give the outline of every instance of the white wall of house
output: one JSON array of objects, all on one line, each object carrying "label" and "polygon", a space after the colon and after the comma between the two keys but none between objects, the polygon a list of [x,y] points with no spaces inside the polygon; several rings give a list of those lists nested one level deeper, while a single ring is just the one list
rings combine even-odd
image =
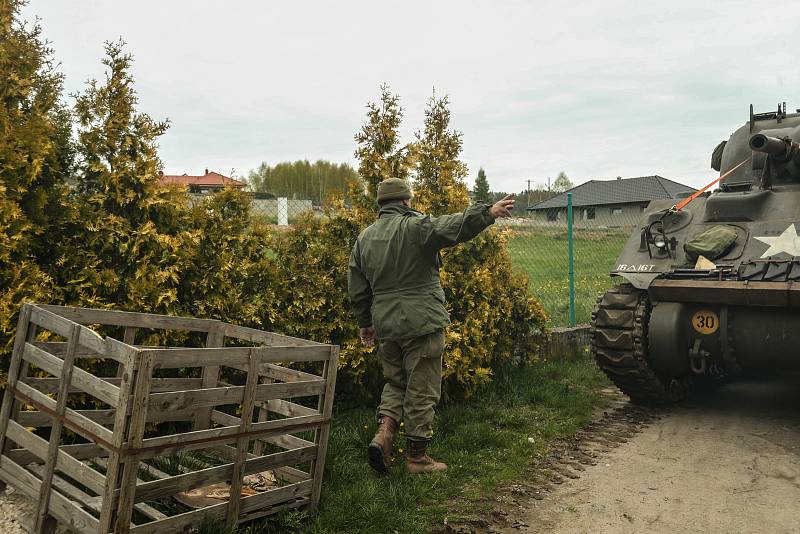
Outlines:
[{"label": "white wall of house", "polygon": [[[573,224],[577,226],[599,226],[616,227],[633,225],[638,222],[647,203],[629,203],[625,204],[604,205],[589,207],[573,207]],[[557,209],[537,210],[531,212],[531,216],[536,222],[559,224],[567,224],[567,208],[558,208]]]}]

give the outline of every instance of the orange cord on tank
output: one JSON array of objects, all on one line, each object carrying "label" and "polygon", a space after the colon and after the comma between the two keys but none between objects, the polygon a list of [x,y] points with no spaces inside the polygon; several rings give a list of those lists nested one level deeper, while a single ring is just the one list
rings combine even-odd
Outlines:
[{"label": "orange cord on tank", "polygon": [[740,167],[752,159],[752,156],[750,156],[710,183],[690,196],[671,208],[670,211],[674,212],[682,210],[687,205],[710,188],[728,176]]}]

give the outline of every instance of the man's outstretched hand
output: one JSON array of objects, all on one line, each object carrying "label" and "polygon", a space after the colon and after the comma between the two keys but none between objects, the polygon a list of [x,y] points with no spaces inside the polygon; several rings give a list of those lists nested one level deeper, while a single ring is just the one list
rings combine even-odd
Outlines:
[{"label": "man's outstretched hand", "polygon": [[375,330],[373,326],[362,328],[359,329],[359,336],[361,340],[363,345],[368,348],[374,346],[375,340]]},{"label": "man's outstretched hand", "polygon": [[513,214],[511,212],[514,207],[515,201],[512,194],[508,195],[491,206],[490,211],[491,216],[496,219],[499,218],[509,217]]}]

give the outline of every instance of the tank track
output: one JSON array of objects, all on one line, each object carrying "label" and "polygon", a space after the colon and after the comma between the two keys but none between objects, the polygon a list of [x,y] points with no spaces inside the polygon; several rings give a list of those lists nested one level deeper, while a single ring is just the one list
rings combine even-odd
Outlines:
[{"label": "tank track", "polygon": [[591,333],[591,351],[601,369],[632,401],[640,404],[655,405],[676,402],[686,397],[691,387],[692,377],[663,377],[650,368],[647,358],[648,354],[648,327],[651,309],[649,297],[646,291],[637,289],[631,285],[623,284],[607,291],[597,301],[592,314]]}]

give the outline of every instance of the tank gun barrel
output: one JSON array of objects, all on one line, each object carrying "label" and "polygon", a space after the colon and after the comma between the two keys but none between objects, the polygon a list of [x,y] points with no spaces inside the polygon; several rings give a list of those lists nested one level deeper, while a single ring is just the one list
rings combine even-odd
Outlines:
[{"label": "tank gun barrel", "polygon": [[788,157],[796,146],[796,144],[792,142],[791,138],[782,139],[765,135],[766,134],[758,133],[751,136],[749,140],[749,146],[753,151],[765,153],[771,156],[784,159]]}]

